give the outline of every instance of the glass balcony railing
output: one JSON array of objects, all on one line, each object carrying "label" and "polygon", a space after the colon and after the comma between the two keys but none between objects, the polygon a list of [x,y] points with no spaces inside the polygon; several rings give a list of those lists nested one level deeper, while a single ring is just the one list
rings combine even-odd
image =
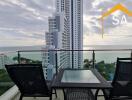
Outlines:
[{"label": "glass balcony railing", "polygon": [[101,75],[105,77],[105,79],[107,79],[109,81],[113,80],[114,72],[115,72],[116,64],[117,57],[125,57],[129,58],[131,55],[130,56],[131,52],[132,51],[126,51],[122,50],[116,51],[117,50],[114,51],[109,50],[105,51],[96,51],[95,54],[95,67],[101,74]]},{"label": "glass balcony railing", "polygon": [[1,95],[14,85],[12,81],[8,75],[7,71],[6,73],[5,65],[8,64],[14,64],[19,62],[14,58],[17,57],[17,52],[8,52],[6,53],[1,53],[0,56],[0,95]]},{"label": "glass balcony railing", "polygon": [[103,50],[26,50],[7,53],[4,53],[0,54],[0,95],[1,95],[11,87],[14,85],[7,73],[4,65],[7,64],[18,64],[16,63],[25,64],[42,64],[44,73],[45,79],[49,80],[52,79],[53,75],[58,73],[57,72],[62,68],[70,68],[83,69],[96,68],[100,73],[106,80],[111,81],[113,78],[116,66],[116,61],[117,57],[132,57],[132,50],[130,49],[111,49],[106,50],[107,49]]}]

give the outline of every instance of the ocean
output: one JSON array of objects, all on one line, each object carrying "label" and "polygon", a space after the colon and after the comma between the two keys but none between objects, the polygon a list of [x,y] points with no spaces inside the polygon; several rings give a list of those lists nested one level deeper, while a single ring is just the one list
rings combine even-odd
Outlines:
[{"label": "ocean", "polygon": [[[131,57],[131,51],[95,51],[95,56],[96,62],[105,61],[107,63],[112,63],[116,62],[117,57]],[[18,55],[17,52],[14,51],[22,50],[20,51],[25,50],[41,50],[42,46],[24,46],[22,47],[0,47],[0,54],[3,53],[8,56],[8,57],[12,59],[14,57]],[[132,49],[132,46],[130,45],[93,45],[89,46],[84,46],[84,50],[100,50],[104,49],[102,50],[115,49],[113,50],[120,49]],[[42,58],[42,53],[40,52],[24,52],[20,53],[21,55],[21,57],[23,57],[35,60],[40,60],[41,62]],[[83,51],[83,59],[87,59],[91,60],[92,58],[92,51]]]}]

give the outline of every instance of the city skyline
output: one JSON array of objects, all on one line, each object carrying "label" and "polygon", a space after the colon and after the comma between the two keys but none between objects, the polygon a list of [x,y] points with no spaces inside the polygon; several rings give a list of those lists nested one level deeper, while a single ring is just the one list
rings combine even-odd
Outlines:
[{"label": "city skyline", "polygon": [[[0,47],[5,46],[16,46],[35,45],[41,45],[45,43],[44,39],[43,41],[44,34],[48,29],[48,21],[46,21],[50,15],[55,10],[53,6],[54,2],[49,1],[51,0],[46,1],[40,0],[30,0],[32,1],[25,0],[21,1],[17,0],[0,0],[0,10],[1,14],[0,19],[1,19],[0,26],[0,36],[1,34],[0,43]],[[100,26],[96,21],[96,20],[100,15],[103,9],[104,12],[108,9],[119,3],[121,3],[131,10],[132,8],[131,6],[132,2],[131,0],[118,0],[116,1],[112,0],[106,1],[108,0],[84,0],[84,12],[83,16],[84,20],[83,19],[84,25],[84,36],[83,34],[84,45],[108,45],[106,44],[113,45],[121,45],[119,44],[126,45],[126,44],[130,45],[132,41],[131,38],[131,32],[132,22],[131,18],[128,18],[128,22],[129,22],[125,27],[123,26],[114,27],[114,29],[112,26],[108,25],[108,30],[112,30],[113,33],[110,33],[109,37],[107,34],[102,40],[101,33],[97,33]],[[121,13],[116,13],[115,15],[119,16],[123,14]],[[109,18],[106,22],[106,23],[111,22]],[[120,32],[116,31],[120,29],[121,29]],[[8,7],[10,9],[5,9]],[[45,4],[45,6],[42,5]]]}]

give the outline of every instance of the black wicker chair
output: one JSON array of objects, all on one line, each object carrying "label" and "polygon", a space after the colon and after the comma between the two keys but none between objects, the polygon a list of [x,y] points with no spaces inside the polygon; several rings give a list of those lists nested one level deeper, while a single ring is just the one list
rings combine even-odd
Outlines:
[{"label": "black wicker chair", "polygon": [[[51,86],[51,82],[47,81],[49,82],[47,83],[44,77],[43,72],[42,65],[38,64],[15,64],[13,65],[5,65],[6,68],[8,73],[12,80],[18,87],[21,93],[20,99],[18,100],[22,100],[23,97],[49,97],[50,100],[52,100],[52,90],[50,86]],[[54,94],[56,94],[56,89],[55,92]]]},{"label": "black wicker chair", "polygon": [[[103,92],[106,100],[132,100],[132,58],[117,58],[117,62],[115,74],[114,78],[111,84],[112,84],[113,88],[110,90],[104,89]],[[98,90],[97,91],[98,93]]]},{"label": "black wicker chair", "polygon": [[91,90],[89,89],[75,88],[68,88],[63,90],[64,94],[64,100],[94,100],[94,96]]}]

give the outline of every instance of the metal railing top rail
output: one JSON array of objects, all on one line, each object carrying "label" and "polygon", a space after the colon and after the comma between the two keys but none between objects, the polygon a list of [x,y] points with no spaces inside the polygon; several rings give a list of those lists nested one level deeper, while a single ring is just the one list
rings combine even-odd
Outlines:
[{"label": "metal railing top rail", "polygon": [[17,53],[19,51],[8,51],[6,52],[0,52],[0,55],[3,55],[13,53]]},{"label": "metal railing top rail", "polygon": [[51,49],[45,49],[41,50],[21,50],[16,52],[42,52],[55,51],[132,51],[132,49],[91,49],[77,50],[73,50],[59,49],[53,49],[55,50]]},{"label": "metal railing top rail", "polygon": [[0,55],[8,54],[12,53],[23,52],[42,52],[55,51],[132,51],[132,49],[84,49],[80,50],[74,49],[76,50],[72,50],[68,49],[70,50],[66,49],[44,49],[42,50],[24,50],[10,51],[4,52],[0,52]]}]

